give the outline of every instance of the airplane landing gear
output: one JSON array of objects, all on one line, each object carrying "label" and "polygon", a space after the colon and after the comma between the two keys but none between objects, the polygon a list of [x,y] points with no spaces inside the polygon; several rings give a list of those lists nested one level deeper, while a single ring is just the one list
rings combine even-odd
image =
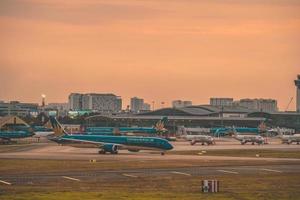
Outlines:
[{"label": "airplane landing gear", "polygon": [[103,150],[99,150],[98,153],[101,154],[105,154],[106,152],[102,149]]},{"label": "airplane landing gear", "polygon": [[165,152],[161,152],[162,157],[164,154],[165,156]]}]

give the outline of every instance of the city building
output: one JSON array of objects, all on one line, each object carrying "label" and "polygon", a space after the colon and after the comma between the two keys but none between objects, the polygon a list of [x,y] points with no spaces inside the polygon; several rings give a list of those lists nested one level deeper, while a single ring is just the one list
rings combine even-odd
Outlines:
[{"label": "city building", "polygon": [[69,105],[69,109],[73,111],[80,110],[82,110],[82,100],[83,94],[75,93],[71,93],[69,96],[68,101],[69,99],[68,103]]},{"label": "city building", "polygon": [[0,105],[0,116],[12,115],[24,117],[25,116],[31,115],[34,113],[38,113],[38,109],[39,105],[36,103],[22,103],[18,101],[11,101],[9,102],[1,102]]},{"label": "city building", "polygon": [[240,100],[236,102],[234,102],[240,106],[250,109],[259,111],[264,112],[274,112],[278,111],[277,102],[277,100],[271,99],[242,99]]},{"label": "city building", "polygon": [[104,94],[90,93],[88,94],[84,94],[82,98],[82,109],[85,110],[90,110],[98,112],[109,113],[116,113],[121,111],[122,109],[122,101],[120,97],[113,94]]},{"label": "city building", "polygon": [[144,99],[136,97],[133,97],[132,99],[131,97],[130,104],[131,111],[136,113],[142,110],[143,110],[144,106]]},{"label": "city building", "polygon": [[296,94],[297,92],[296,96],[297,94],[296,103],[296,111],[299,112],[300,112],[300,75],[298,75],[297,78],[298,79],[294,81],[295,83],[296,89],[297,87],[297,91]]},{"label": "city building", "polygon": [[231,106],[233,103],[233,98],[210,98],[210,105],[213,106]]},{"label": "city building", "polygon": [[151,105],[147,103],[144,103],[143,106],[143,111],[150,111],[151,109]]},{"label": "city building", "polygon": [[49,103],[49,104],[45,106],[45,111],[50,112],[54,112],[57,114],[55,115],[62,116],[66,116],[69,110],[69,103]]},{"label": "city building", "polygon": [[69,107],[71,111],[89,110],[97,112],[110,113],[116,113],[121,111],[122,109],[122,100],[120,97],[110,93],[106,94],[94,93],[81,94],[77,93],[71,93],[69,96]]},{"label": "city building", "polygon": [[192,101],[187,101],[179,100],[176,100],[172,101],[172,107],[175,108],[181,108],[185,107],[192,106]]}]

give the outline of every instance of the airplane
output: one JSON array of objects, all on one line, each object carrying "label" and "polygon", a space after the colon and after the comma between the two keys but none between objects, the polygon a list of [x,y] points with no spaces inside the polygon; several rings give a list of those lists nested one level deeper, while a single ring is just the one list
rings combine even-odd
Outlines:
[{"label": "airplane", "polygon": [[233,136],[236,140],[240,141],[242,145],[243,145],[249,142],[253,145],[256,143],[259,145],[264,144],[265,142],[265,138],[259,135],[247,134],[248,135],[242,134],[244,135],[239,135],[239,134],[233,126],[232,130],[233,132]]},{"label": "airplane", "polygon": [[182,131],[183,135],[183,138],[190,142],[191,145],[195,145],[197,143],[201,143],[202,145],[207,144],[207,145],[211,145],[215,144],[215,141],[213,137],[209,135],[203,135],[204,131],[202,132],[198,130],[200,129],[194,128],[188,128],[188,130],[187,132],[187,128],[185,128],[183,127],[181,131]]},{"label": "airplane", "polygon": [[34,132],[34,133],[33,137],[37,138],[49,136],[48,135],[54,134],[53,129],[49,127],[49,122],[47,123],[43,126],[16,126],[14,129],[14,130],[19,131],[30,131]]},{"label": "airplane", "polygon": [[64,130],[59,122],[54,117],[50,117],[50,121],[52,125],[55,135],[55,137],[49,137],[49,139],[60,144],[76,143],[80,143],[91,144],[97,146],[100,150],[97,152],[100,154],[104,154],[108,152],[112,154],[117,154],[119,149],[127,149],[128,151],[137,152],[140,150],[156,150],[161,151],[161,155],[165,155],[165,151],[173,149],[173,146],[166,140],[161,138],[155,137],[128,136],[122,136],[100,135],[89,135],[69,134]]},{"label": "airplane", "polygon": [[13,131],[8,130],[4,131],[3,130],[1,131],[0,129],[0,139],[3,143],[7,144],[11,142],[11,139],[25,138],[33,136],[35,134],[30,130],[27,131],[23,130],[25,131],[19,130],[11,130]]},{"label": "airplane", "polygon": [[215,141],[213,137],[212,136],[204,135],[187,135],[186,134],[185,139],[192,142],[190,142],[191,145],[195,145],[197,143],[201,143],[203,146],[206,142],[207,145],[211,145],[215,144]]},{"label": "airplane", "polygon": [[280,128],[277,128],[278,133],[281,140],[282,140],[282,144],[292,144],[293,142],[297,144],[298,146],[300,143],[300,134],[286,135],[283,134]]},{"label": "airplane", "polygon": [[156,123],[153,127],[88,127],[86,128],[84,133],[82,134],[101,135],[114,135],[132,133],[136,135],[146,135],[153,134],[151,135],[163,133],[167,132],[167,130],[164,126],[168,119],[167,117],[164,117]]}]

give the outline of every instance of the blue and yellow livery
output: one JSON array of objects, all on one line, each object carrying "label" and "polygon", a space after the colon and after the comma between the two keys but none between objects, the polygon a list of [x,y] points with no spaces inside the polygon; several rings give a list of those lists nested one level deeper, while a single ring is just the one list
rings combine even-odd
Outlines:
[{"label": "blue and yellow livery", "polygon": [[128,136],[122,136],[100,135],[77,135],[79,134],[74,135],[66,133],[60,124],[56,119],[57,118],[49,117],[56,137],[50,139],[58,143],[85,143],[92,144],[100,148],[99,153],[104,155],[107,151],[112,154],[117,154],[119,149],[126,149],[130,151],[149,150],[156,150],[161,151],[162,155],[163,155],[165,151],[173,149],[173,146],[166,140],[161,138],[155,137]]}]

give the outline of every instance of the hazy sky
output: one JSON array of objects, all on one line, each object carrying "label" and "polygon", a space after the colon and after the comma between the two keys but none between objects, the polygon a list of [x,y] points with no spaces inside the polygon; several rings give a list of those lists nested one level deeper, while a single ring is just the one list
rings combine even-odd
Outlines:
[{"label": "hazy sky", "polygon": [[[207,104],[210,97],[256,98],[257,97],[278,99],[280,108],[284,109],[291,97],[295,96],[295,88],[293,81],[300,72],[300,0],[123,0],[74,0],[70,1],[42,0],[0,0],[0,99],[39,102],[41,93],[46,93],[48,102],[66,102],[69,92],[112,92],[123,97],[126,106],[130,97],[135,96],[143,97],[148,102],[155,100],[157,108],[160,101],[169,102],[175,99],[192,100],[194,104]],[[295,109],[295,100],[289,109]]]}]

